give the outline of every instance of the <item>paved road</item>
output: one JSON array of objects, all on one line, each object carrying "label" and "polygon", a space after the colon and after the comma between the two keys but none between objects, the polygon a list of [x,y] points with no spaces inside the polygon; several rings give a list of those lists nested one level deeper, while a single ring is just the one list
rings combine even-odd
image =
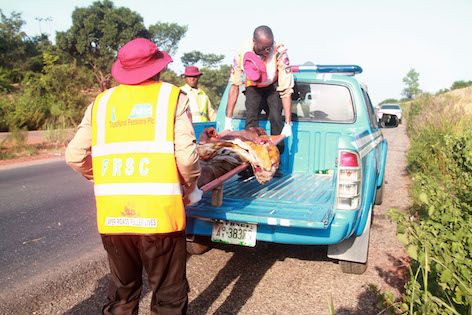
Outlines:
[{"label": "paved road", "polygon": [[28,280],[32,277],[45,271],[57,268],[61,263],[71,260],[85,252],[101,244],[96,230],[92,184],[71,170],[62,159],[54,162],[4,170],[0,170],[0,253],[0,266],[0,286],[2,290]]},{"label": "paved road", "polygon": [[[398,297],[402,290],[403,249],[396,238],[396,226],[385,217],[390,208],[406,209],[408,205],[408,179],[405,167],[405,152],[409,148],[404,124],[396,128],[382,129],[389,143],[383,205],[375,207],[367,271],[361,276],[343,274],[336,262],[326,258],[326,246],[298,246],[258,243],[255,248],[249,248],[219,244],[204,255],[188,257],[187,272],[191,290],[189,294],[189,314],[329,314],[329,303],[333,303],[336,314],[377,314],[375,307],[376,299],[369,289],[368,283],[376,283],[381,290],[388,290]],[[96,243],[95,223],[91,221],[91,203],[91,186],[57,163],[58,171],[52,166],[46,170],[34,169],[39,174],[23,189],[23,183],[33,169],[20,171],[24,179],[13,180],[16,190],[20,189],[21,200],[7,206],[3,205],[3,200],[18,192],[3,183],[3,176],[11,173],[0,172],[0,187],[2,203],[0,217],[9,231],[1,235],[16,235],[16,243],[8,246],[12,258],[18,257],[12,249],[37,248],[30,251],[35,255],[48,241],[56,239],[55,233],[62,233],[71,239],[71,245],[65,246],[58,243],[49,249],[49,254],[57,258],[59,253],[66,253],[69,246],[76,248],[77,254],[74,261],[69,261],[66,268],[57,268],[54,273],[47,273],[32,285],[3,295],[3,300],[0,292],[0,313],[11,314],[98,314],[105,300],[106,285],[109,277],[104,251]],[[139,314],[149,314],[150,293],[146,286]],[[90,249],[88,253],[80,255],[79,243],[89,244]],[[31,230],[40,222],[42,227],[34,233],[28,232],[23,236],[19,230]],[[29,214],[31,201],[38,206],[37,215]],[[47,238],[22,245],[22,242],[44,236]],[[63,178],[55,180],[53,174],[62,174]],[[43,218],[52,212],[54,220]],[[25,225],[21,229],[17,225]]]}]

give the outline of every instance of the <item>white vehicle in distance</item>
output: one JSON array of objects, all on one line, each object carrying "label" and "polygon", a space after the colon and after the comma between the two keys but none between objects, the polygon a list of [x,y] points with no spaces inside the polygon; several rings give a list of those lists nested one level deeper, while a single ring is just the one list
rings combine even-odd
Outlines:
[{"label": "white vehicle in distance", "polygon": [[384,104],[378,109],[377,113],[377,117],[379,122],[382,121],[383,116],[386,115],[395,116],[397,117],[400,124],[401,124],[402,120],[402,108],[397,104]]}]

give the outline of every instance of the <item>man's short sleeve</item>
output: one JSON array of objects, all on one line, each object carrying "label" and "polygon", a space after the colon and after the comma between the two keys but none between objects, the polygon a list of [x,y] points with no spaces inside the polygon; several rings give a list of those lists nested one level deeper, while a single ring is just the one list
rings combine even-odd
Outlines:
[{"label": "man's short sleeve", "polygon": [[240,65],[240,61],[242,49],[241,47],[235,55],[233,61],[233,63],[230,76],[230,83],[237,86],[241,85],[244,83],[243,76],[243,71]]},{"label": "man's short sleeve", "polygon": [[287,49],[282,44],[277,47],[277,56],[276,54],[277,59],[278,77],[278,84],[277,91],[279,91],[281,98],[290,96],[293,92],[294,80],[293,75],[290,64],[289,58],[287,53]]}]

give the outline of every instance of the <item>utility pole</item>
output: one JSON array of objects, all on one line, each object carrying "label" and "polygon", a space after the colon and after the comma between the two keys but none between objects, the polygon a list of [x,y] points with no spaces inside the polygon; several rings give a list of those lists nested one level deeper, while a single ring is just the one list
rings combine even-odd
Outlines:
[{"label": "utility pole", "polygon": [[[35,20],[37,20],[39,25],[39,28],[40,36],[42,35],[41,26],[41,22],[51,22],[52,20],[52,18],[50,17],[44,18],[36,17]],[[51,35],[52,34],[49,34],[49,38]]]}]

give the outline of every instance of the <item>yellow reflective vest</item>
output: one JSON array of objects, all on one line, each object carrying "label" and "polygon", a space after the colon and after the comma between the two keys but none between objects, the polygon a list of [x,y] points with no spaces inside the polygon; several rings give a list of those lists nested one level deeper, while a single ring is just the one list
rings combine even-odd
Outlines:
[{"label": "yellow reflective vest", "polygon": [[147,81],[139,85],[120,85],[104,92],[97,97],[94,103],[92,113],[92,157],[97,214],[97,223],[100,234],[143,234],[166,233],[180,231],[185,228],[185,214],[174,151],[174,124],[175,112],[180,89],[168,83]]},{"label": "yellow reflective vest", "polygon": [[[264,61],[264,64],[266,68],[267,78],[264,82],[258,83],[249,80],[246,75],[245,85],[246,87],[251,86],[265,87],[270,85],[276,81],[278,76],[277,53],[279,49],[283,48],[283,44],[278,44],[272,47],[267,57]],[[253,40],[247,40],[244,44],[240,52],[239,59],[239,66],[244,72],[244,66],[243,62],[244,56],[247,52],[254,52],[254,44]]]},{"label": "yellow reflective vest", "polygon": [[192,117],[193,122],[208,122],[208,98],[203,90],[199,90],[198,94],[187,84],[183,86],[182,85],[181,90],[185,92],[189,98],[189,106],[191,111]]}]

